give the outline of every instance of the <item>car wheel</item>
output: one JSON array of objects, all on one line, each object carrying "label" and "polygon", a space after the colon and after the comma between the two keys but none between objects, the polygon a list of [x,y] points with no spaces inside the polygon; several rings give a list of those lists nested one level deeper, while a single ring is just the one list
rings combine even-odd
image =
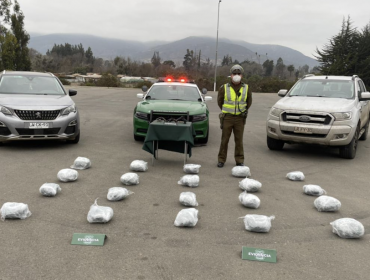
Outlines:
[{"label": "car wheel", "polygon": [[209,136],[209,127],[208,125],[207,132],[207,136],[203,138],[198,138],[197,141],[199,144],[207,144]]},{"label": "car wheel", "polygon": [[349,144],[344,146],[340,147],[339,153],[342,158],[351,159],[355,158],[357,149],[358,141],[359,129],[360,131],[359,126],[358,126],[353,137],[353,138]]},{"label": "car wheel", "polygon": [[268,136],[267,137],[267,145],[270,150],[282,150],[284,145],[284,141],[279,140],[272,138]]},{"label": "car wheel", "polygon": [[142,136],[138,136],[134,134],[134,137],[135,141],[144,141],[145,139],[146,138]]},{"label": "car wheel", "polygon": [[80,131],[77,136],[72,140],[67,140],[67,143],[72,144],[77,144],[79,142],[80,138]]},{"label": "car wheel", "polygon": [[370,117],[369,115],[369,118],[364,128],[365,128],[365,130],[359,139],[360,140],[364,141],[365,140],[367,139],[369,129]]}]

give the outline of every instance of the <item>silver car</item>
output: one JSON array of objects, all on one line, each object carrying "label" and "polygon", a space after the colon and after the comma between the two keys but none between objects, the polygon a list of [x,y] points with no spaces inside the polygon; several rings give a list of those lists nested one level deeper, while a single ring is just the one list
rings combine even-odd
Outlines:
[{"label": "silver car", "polygon": [[70,89],[67,95],[63,86],[57,77],[50,73],[25,72],[15,71],[3,71],[0,75],[0,143],[16,140],[46,140],[59,139],[66,140],[70,143],[78,143],[80,138],[80,125],[79,114],[76,105],[70,97],[76,95],[77,91]]}]

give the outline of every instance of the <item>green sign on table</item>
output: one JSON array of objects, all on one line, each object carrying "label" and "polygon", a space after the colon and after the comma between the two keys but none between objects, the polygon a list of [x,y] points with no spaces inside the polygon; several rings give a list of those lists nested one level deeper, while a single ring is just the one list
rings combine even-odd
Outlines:
[{"label": "green sign on table", "polygon": [[104,234],[99,234],[79,233],[74,233],[73,236],[71,244],[74,245],[78,245],[97,246],[103,246],[106,238],[106,235]]},{"label": "green sign on table", "polygon": [[277,256],[276,250],[264,249],[245,247],[243,245],[242,250],[242,259],[245,260],[260,261],[265,262],[276,263],[276,254]]}]

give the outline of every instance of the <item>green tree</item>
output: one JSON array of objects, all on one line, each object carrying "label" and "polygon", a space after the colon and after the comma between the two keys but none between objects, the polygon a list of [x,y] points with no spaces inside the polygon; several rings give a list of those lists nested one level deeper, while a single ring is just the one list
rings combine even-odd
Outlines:
[{"label": "green tree", "polygon": [[175,63],[171,60],[166,60],[168,61],[164,61],[163,64],[163,65],[167,65],[173,68],[177,68],[176,67]]},{"label": "green tree", "polygon": [[289,70],[290,76],[290,78],[292,73],[295,69],[294,65],[289,65],[287,68],[288,72]]},{"label": "green tree", "polygon": [[325,45],[322,50],[316,49],[317,56],[316,54],[315,56],[320,63],[320,72],[325,75],[352,75],[357,72],[358,61],[358,57],[359,40],[361,37],[358,31],[353,27],[349,16],[347,20],[343,19],[341,31],[330,39],[328,44]]},{"label": "green tree", "polygon": [[11,29],[16,39],[17,43],[15,47],[15,51],[14,70],[18,70],[29,71],[31,70],[31,62],[29,56],[29,50],[27,46],[30,38],[29,34],[25,31],[24,26],[24,15],[20,8],[19,3],[15,0],[15,3],[13,7],[14,12],[11,16],[10,21],[11,19]]},{"label": "green tree", "polygon": [[93,53],[91,47],[88,47],[87,51],[85,52],[85,56],[87,60],[87,63],[93,64],[95,60],[95,56],[94,58]]},{"label": "green tree", "polygon": [[187,49],[187,52],[184,57],[183,65],[188,72],[193,69],[196,63],[196,58],[194,56],[194,51],[192,50]]},{"label": "green tree", "polygon": [[277,59],[276,68],[276,75],[280,78],[282,78],[284,71],[286,67],[284,63],[282,58],[280,56],[278,60]]},{"label": "green tree", "polygon": [[269,60],[267,59],[262,65],[265,71],[265,76],[267,77],[271,76],[274,68],[274,62],[273,60]]},{"label": "green tree", "polygon": [[159,55],[159,52],[155,51],[151,60],[151,61],[155,68],[159,66],[161,63],[161,59]]},{"label": "green tree", "polygon": [[16,38],[10,32],[6,32],[5,37],[1,37],[0,39],[1,45],[1,65],[2,69],[9,70],[13,70],[15,69],[15,65],[14,63],[16,58],[16,54],[15,49],[16,51],[17,42]]}]

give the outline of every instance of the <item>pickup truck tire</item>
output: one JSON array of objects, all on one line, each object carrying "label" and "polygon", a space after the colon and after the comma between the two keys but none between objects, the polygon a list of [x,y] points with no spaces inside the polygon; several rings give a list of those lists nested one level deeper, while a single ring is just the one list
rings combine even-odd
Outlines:
[{"label": "pickup truck tire", "polygon": [[342,158],[351,159],[355,158],[357,149],[358,141],[358,137],[360,129],[358,125],[357,128],[352,140],[349,144],[344,146],[340,147],[339,153]]},{"label": "pickup truck tire", "polygon": [[272,138],[268,136],[267,137],[267,145],[270,150],[282,150],[284,145],[284,141],[279,140]]},{"label": "pickup truck tire", "polygon": [[364,132],[359,139],[360,140],[364,141],[365,140],[367,139],[369,128],[370,116],[369,119],[364,127],[365,131]]}]

